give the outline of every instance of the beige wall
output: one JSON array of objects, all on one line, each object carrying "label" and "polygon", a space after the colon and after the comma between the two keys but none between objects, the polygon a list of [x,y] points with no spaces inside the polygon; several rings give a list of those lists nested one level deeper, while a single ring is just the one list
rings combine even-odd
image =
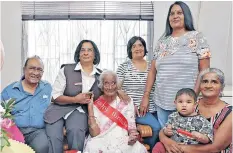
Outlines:
[{"label": "beige wall", "polygon": [[8,2],[2,1],[1,4],[1,39],[4,46],[5,52],[5,59],[3,68],[1,74],[1,90],[10,83],[12,83],[12,82],[20,79],[22,66],[21,65],[21,33],[22,29],[21,12],[21,7],[20,2]]},{"label": "beige wall", "polygon": [[198,25],[198,30],[202,31],[205,35],[206,36],[212,52],[211,65],[213,67],[219,68],[225,73],[226,79],[226,84],[228,85],[232,85],[232,46],[232,32],[231,34],[232,27],[231,22],[232,24],[232,2],[202,2],[201,4],[201,8],[199,20]]}]

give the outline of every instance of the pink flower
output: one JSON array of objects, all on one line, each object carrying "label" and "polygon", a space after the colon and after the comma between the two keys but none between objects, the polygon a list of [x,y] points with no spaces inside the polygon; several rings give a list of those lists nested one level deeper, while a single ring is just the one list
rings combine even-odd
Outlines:
[{"label": "pink flower", "polygon": [[196,47],[196,44],[197,46],[196,41],[195,39],[190,39],[189,42],[189,46],[188,44],[189,47],[194,49],[195,51]]},{"label": "pink flower", "polygon": [[11,119],[7,118],[5,118],[3,119],[1,124],[2,128],[7,129],[8,129],[14,124]]}]

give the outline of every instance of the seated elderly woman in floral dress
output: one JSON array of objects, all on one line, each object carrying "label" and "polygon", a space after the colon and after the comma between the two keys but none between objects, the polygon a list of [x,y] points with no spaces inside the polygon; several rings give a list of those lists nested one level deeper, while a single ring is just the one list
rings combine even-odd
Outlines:
[{"label": "seated elderly woman in floral dress", "polygon": [[[112,71],[104,71],[100,76],[100,82],[99,86],[103,92],[103,95],[101,96],[94,102],[93,101],[88,104],[88,118],[89,130],[90,134],[87,140],[84,152],[93,153],[147,153],[146,149],[141,143],[137,141],[138,133],[136,129],[135,120],[134,114],[135,114],[133,102],[132,100],[128,104],[119,99],[117,95],[118,85],[119,82],[116,73]],[[89,97],[93,99],[93,95]]]}]

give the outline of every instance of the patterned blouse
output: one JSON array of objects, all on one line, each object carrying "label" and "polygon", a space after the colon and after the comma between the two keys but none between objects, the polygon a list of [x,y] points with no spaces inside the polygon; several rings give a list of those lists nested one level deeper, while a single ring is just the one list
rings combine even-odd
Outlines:
[{"label": "patterned blouse", "polygon": [[177,131],[178,128],[186,131],[191,133],[192,132],[194,131],[199,132],[205,135],[209,138],[212,143],[213,141],[213,129],[212,125],[207,119],[200,115],[190,116],[183,116],[177,112],[173,112],[175,113],[170,114],[167,121],[166,126],[169,124],[174,128],[173,131],[174,134],[170,138],[179,143],[190,144],[201,144],[193,138],[189,137],[178,132]]},{"label": "patterned blouse", "polygon": [[[219,127],[221,124],[225,119],[232,111],[232,106],[226,103],[226,106],[220,111],[215,115],[210,118],[206,119],[210,121],[213,126],[214,132],[215,134],[215,132]],[[232,151],[232,141],[231,144],[225,148],[225,149],[220,152],[221,153],[232,153],[233,149]],[[197,107],[196,111],[199,112],[198,107]]]},{"label": "patterned blouse", "polygon": [[163,109],[168,110],[176,110],[174,102],[175,96],[178,90],[182,88],[194,88],[196,82],[197,76],[199,73],[198,64],[200,59],[210,58],[210,54],[209,47],[205,38],[200,32],[194,31],[190,31],[179,37],[174,37],[170,36],[164,37],[159,40],[155,49],[154,56],[155,61],[156,59],[156,68],[157,72],[156,76],[154,96],[153,98],[155,102],[155,104]]}]

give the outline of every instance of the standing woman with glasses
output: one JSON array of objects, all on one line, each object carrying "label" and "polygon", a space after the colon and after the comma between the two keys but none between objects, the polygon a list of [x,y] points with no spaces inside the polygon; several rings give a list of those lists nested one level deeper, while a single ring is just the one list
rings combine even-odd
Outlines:
[{"label": "standing woman with glasses", "polygon": [[189,9],[188,5],[181,1],[177,1],[170,6],[167,17],[166,25],[166,29],[164,34],[159,40],[155,49],[154,57],[150,71],[148,75],[147,81],[144,93],[142,105],[148,106],[149,100],[149,94],[155,81],[154,101],[157,106],[157,110],[158,120],[163,128],[167,121],[170,114],[176,110],[175,106],[174,101],[176,93],[179,89],[184,88],[189,88],[194,89],[197,94],[199,93],[199,80],[197,79],[198,73],[205,69],[209,68],[210,62],[210,50],[206,40],[202,33],[195,30],[193,25],[193,21],[190,9]]}]

